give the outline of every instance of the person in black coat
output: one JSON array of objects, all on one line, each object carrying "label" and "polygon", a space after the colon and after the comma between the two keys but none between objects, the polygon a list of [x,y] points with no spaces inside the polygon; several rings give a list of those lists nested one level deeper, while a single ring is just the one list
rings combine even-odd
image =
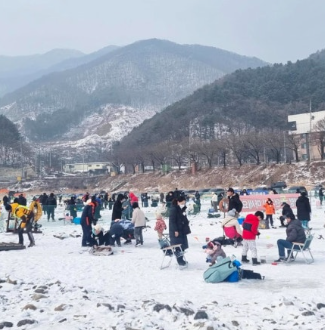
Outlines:
[{"label": "person in black coat", "polygon": [[242,210],[243,206],[242,202],[241,202],[238,194],[234,192],[234,190],[233,188],[229,188],[227,192],[228,200],[229,200],[228,209],[229,211],[235,209],[236,209],[236,213],[239,214]]},{"label": "person in black coat", "polygon": [[298,218],[302,223],[303,228],[307,229],[309,226],[308,227],[308,223],[310,220],[311,208],[310,204],[309,199],[306,192],[301,192],[301,196],[299,197],[298,198],[296,202],[297,212],[297,216]]},{"label": "person in black coat", "polygon": [[290,250],[293,246],[293,242],[304,243],[306,239],[305,232],[299,220],[296,220],[293,214],[290,214],[286,216],[286,218],[288,223],[286,231],[286,235],[287,235],[286,239],[279,239],[277,242],[279,255],[279,259],[274,261],[276,262],[280,262],[285,261],[285,249],[289,249],[288,251],[288,255],[290,255]]},{"label": "person in black coat", "polygon": [[111,226],[109,231],[110,239],[110,244],[111,246],[115,246],[115,241],[117,244],[117,246],[121,247],[121,242],[120,240],[123,235],[124,231],[123,225],[119,224],[119,220],[115,220],[117,221],[112,221]]},{"label": "person in black coat", "polygon": [[83,232],[82,241],[82,245],[83,247],[92,245],[91,244],[91,243],[92,224],[95,224],[96,221],[94,217],[93,206],[91,203],[91,199],[89,199],[86,203],[81,216],[81,220],[80,223],[82,227]]},{"label": "person in black coat", "polygon": [[77,211],[76,202],[76,198],[73,196],[71,196],[70,200],[67,201],[67,209],[69,209],[70,215],[71,217],[72,215],[73,219],[77,217]]},{"label": "person in black coat", "polygon": [[25,197],[24,198],[23,194],[20,194],[18,198],[18,204],[21,205],[25,206],[27,205],[27,201]]},{"label": "person in black coat", "polygon": [[47,211],[47,203],[48,195],[46,193],[42,193],[44,194],[40,196],[39,199],[39,200],[42,205],[42,208],[45,215]]},{"label": "person in black coat", "polygon": [[280,216],[281,227],[287,227],[284,222],[286,216],[293,216],[292,218],[294,219],[295,217],[293,213],[293,211],[290,206],[290,205],[285,202],[284,202],[281,204],[282,208],[282,216]]},{"label": "person in black coat", "polygon": [[112,214],[112,221],[115,221],[117,219],[121,219],[122,217],[122,211],[124,210],[124,206],[123,208],[122,204],[125,200],[125,196],[123,194],[119,194],[117,197],[117,199],[114,204]]},{"label": "person in black coat", "polygon": [[47,209],[47,217],[49,222],[51,216],[53,222],[54,221],[55,221],[54,215],[54,211],[57,206],[57,201],[54,195],[54,193],[50,193],[50,195],[47,199],[46,203]]},{"label": "person in black coat", "polygon": [[7,195],[6,194],[3,198],[3,205],[5,206],[9,203],[9,199]]},{"label": "person in black coat", "polygon": [[[181,196],[177,199],[173,199],[172,205],[170,209],[169,222],[169,232],[171,245],[180,244],[183,251],[188,249],[188,244],[187,235],[190,234],[189,222],[186,215],[185,197]],[[184,260],[179,247],[176,251],[177,261],[179,265],[185,265],[188,263]]]}]

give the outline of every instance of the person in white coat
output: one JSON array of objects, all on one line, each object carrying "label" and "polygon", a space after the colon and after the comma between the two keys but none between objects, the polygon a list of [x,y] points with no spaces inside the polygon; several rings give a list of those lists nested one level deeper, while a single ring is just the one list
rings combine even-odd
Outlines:
[{"label": "person in white coat", "polygon": [[243,232],[241,225],[238,222],[236,215],[236,211],[237,210],[233,209],[227,213],[227,215],[223,221],[222,224],[223,229],[226,236],[230,238],[235,240],[235,244],[236,246],[241,245]]},{"label": "person in white coat", "polygon": [[138,202],[134,202],[132,206],[133,210],[132,218],[132,222],[134,225],[134,234],[136,241],[135,247],[136,246],[137,247],[143,245],[143,236],[142,231],[143,229],[146,225],[146,220],[144,212],[139,208]]},{"label": "person in white coat", "polygon": [[211,204],[215,212],[219,211],[218,210],[218,197],[216,193],[213,193],[212,196],[211,200]]}]

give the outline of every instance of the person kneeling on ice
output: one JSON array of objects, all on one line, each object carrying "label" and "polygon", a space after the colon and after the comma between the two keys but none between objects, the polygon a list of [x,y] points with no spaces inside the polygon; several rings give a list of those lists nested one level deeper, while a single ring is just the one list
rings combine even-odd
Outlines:
[{"label": "person kneeling on ice", "polygon": [[227,214],[222,223],[222,226],[225,234],[228,238],[236,240],[235,241],[235,245],[241,245],[241,243],[243,239],[242,237],[243,231],[239,223],[238,222],[236,215],[236,209],[231,209]]},{"label": "person kneeling on ice", "polygon": [[111,246],[115,246],[115,241],[117,244],[117,246],[121,247],[121,242],[120,240],[123,235],[124,230],[121,224],[119,223],[120,219],[115,219],[115,221],[111,223],[110,232],[109,230],[110,240],[110,244]]},{"label": "person kneeling on ice", "polygon": [[253,214],[248,214],[245,219],[243,223],[243,243],[242,258],[242,262],[247,263],[250,261],[247,258],[247,254],[248,250],[250,250],[252,254],[252,261],[253,265],[260,265],[260,262],[257,261],[256,237],[260,235],[258,228],[259,224],[259,220],[257,216]]},{"label": "person kneeling on ice", "polygon": [[279,259],[275,260],[275,262],[282,262],[286,260],[285,255],[285,250],[287,247],[288,251],[288,257],[290,254],[293,243],[294,242],[300,243],[304,243],[306,239],[305,231],[303,227],[302,226],[301,221],[297,220],[293,214],[289,213],[290,214],[286,215],[286,220],[288,224],[286,230],[286,235],[287,235],[286,239],[279,239],[277,242],[279,255]]},{"label": "person kneeling on ice", "polygon": [[92,231],[90,239],[89,245],[92,246],[109,245],[110,241],[110,239],[109,232],[108,232],[104,234],[104,231],[101,225],[97,224],[96,225],[92,227]]},{"label": "person kneeling on ice", "polygon": [[207,245],[207,249],[206,247],[205,251],[208,255],[206,261],[206,262],[210,262],[210,266],[215,265],[213,264],[217,263],[215,262],[227,257],[219,242],[215,241],[210,241]]}]

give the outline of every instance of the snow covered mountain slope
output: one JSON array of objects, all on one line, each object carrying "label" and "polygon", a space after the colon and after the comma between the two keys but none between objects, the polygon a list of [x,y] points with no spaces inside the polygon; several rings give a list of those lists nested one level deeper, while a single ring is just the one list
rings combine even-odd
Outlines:
[{"label": "snow covered mountain slope", "polygon": [[[7,95],[0,100],[0,114],[4,114],[10,119],[23,125],[24,131],[29,138],[36,141],[58,141],[65,132],[73,131],[89,116],[109,104],[113,105],[131,107],[140,111],[151,109],[157,112],[174,102],[179,100],[206,84],[211,82],[234,70],[267,65],[259,59],[242,56],[215,48],[196,45],[180,45],[164,40],[151,39],[137,42],[127,46],[119,48],[91,62],[73,69],[55,73],[45,76],[12,93]],[[138,115],[144,120],[146,116]]]}]

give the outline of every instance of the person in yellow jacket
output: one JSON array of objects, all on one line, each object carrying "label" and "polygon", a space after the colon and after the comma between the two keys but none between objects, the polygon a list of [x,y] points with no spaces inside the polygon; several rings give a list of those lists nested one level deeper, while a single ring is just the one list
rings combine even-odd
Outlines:
[{"label": "person in yellow jacket", "polygon": [[266,218],[265,222],[266,224],[265,230],[266,229],[270,229],[269,224],[271,224],[271,227],[274,228],[275,228],[273,225],[273,214],[275,214],[275,208],[272,200],[270,199],[272,198],[267,198],[266,202],[263,206],[265,210]]},{"label": "person in yellow jacket", "polygon": [[24,244],[24,241],[23,234],[25,228],[28,236],[30,243],[27,247],[31,247],[35,245],[35,242],[34,237],[32,233],[32,227],[34,219],[34,212],[27,207],[22,205],[20,205],[17,203],[13,203],[11,204],[7,204],[5,208],[9,212],[15,217],[21,220],[20,224],[18,228],[19,244]]}]

